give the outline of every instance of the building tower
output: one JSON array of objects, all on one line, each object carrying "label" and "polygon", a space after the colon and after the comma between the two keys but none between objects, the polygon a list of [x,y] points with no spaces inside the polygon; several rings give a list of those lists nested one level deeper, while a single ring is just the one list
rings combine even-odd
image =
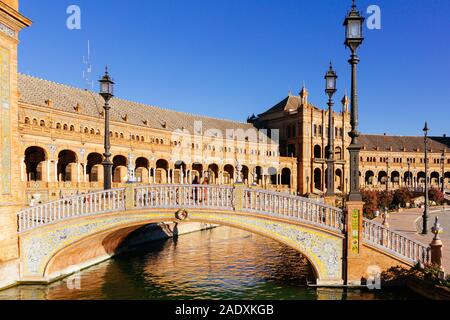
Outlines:
[{"label": "building tower", "polygon": [[19,146],[17,142],[19,138],[18,127],[18,102],[19,94],[18,90],[17,51],[19,33],[22,29],[31,25],[31,21],[18,12],[18,0],[0,0],[0,119],[0,197],[0,288],[15,282],[19,275],[18,250],[17,213],[24,203],[23,189],[20,184]]},{"label": "building tower", "polygon": [[296,155],[297,159],[297,192],[301,194],[307,193],[309,181],[307,170],[308,163],[305,161],[306,157],[305,156],[308,151],[306,147],[305,140],[309,138],[307,138],[307,124],[305,124],[305,120],[309,118],[307,116],[308,112],[308,97],[309,93],[304,83],[299,94],[298,119],[298,123],[299,133],[297,139]]}]

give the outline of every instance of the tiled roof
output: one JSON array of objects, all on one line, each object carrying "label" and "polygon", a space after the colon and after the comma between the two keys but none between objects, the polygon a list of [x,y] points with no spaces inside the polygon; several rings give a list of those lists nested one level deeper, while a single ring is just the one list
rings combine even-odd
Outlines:
[{"label": "tiled roof", "polygon": [[[424,152],[424,137],[404,136],[396,136],[374,135],[360,135],[359,142],[364,151],[373,151],[378,149],[380,151],[390,151],[392,147],[392,152],[402,152],[405,150],[409,152],[415,152],[419,149],[419,152]],[[429,148],[434,152],[441,152],[445,149],[450,151],[450,138],[444,137],[430,137],[428,144]]]},{"label": "tiled roof", "polygon": [[[218,119],[199,115],[190,114],[129,101],[117,98],[113,98],[110,103],[111,107],[111,120],[126,123],[137,125],[144,127],[172,131],[183,128],[194,134],[194,121],[202,121],[203,125],[203,130],[212,129],[217,129],[223,131],[229,129],[242,129],[246,130],[254,127],[250,124],[241,122]],[[20,102],[50,108],[45,102],[51,100],[51,108],[76,114],[75,108],[79,105],[80,109],[79,114],[100,118],[100,113],[103,109],[104,99],[97,93],[68,86],[49,81],[26,75],[19,74],[19,82]],[[122,120],[127,115],[127,121]]]},{"label": "tiled roof", "polygon": [[[268,110],[260,114],[259,113],[259,117],[269,114],[281,111],[288,110],[297,110],[300,104],[300,97],[298,96],[288,95],[287,97]],[[317,109],[317,107],[309,103],[307,104],[312,107]]]}]

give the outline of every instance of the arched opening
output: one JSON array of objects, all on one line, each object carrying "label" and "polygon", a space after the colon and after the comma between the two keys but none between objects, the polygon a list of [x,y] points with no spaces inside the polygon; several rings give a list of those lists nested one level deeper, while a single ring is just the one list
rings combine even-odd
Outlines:
[{"label": "arched opening", "polygon": [[263,178],[262,171],[263,173],[262,168],[263,167],[258,166],[255,168],[256,174],[256,182],[259,186],[261,183]]},{"label": "arched opening", "polygon": [[234,181],[234,167],[231,165],[228,164],[224,166],[223,179],[224,184],[229,185],[233,183]]},{"label": "arched opening", "polygon": [[444,175],[444,186],[446,189],[450,189],[450,172],[446,172]]},{"label": "arched opening", "polygon": [[365,174],[365,185],[370,186],[372,186],[374,183],[374,172],[369,170]]},{"label": "arched opening", "polygon": [[378,174],[378,183],[384,185],[386,185],[388,181],[388,176],[386,172],[384,171],[380,171]]},{"label": "arched opening", "polygon": [[76,171],[77,157],[74,151],[68,150],[62,150],[58,155],[58,162],[57,167],[58,181],[65,182],[76,182],[77,170]]},{"label": "arched opening", "polygon": [[100,171],[100,165],[101,167],[103,161],[103,157],[101,154],[97,153],[90,153],[87,158],[86,173],[88,177],[89,182],[97,182],[102,181],[103,177],[100,176],[101,172]]},{"label": "arched opening", "polygon": [[269,168],[268,169],[268,173],[270,177],[270,181],[271,185],[276,186],[278,181],[277,180],[278,176],[278,172],[276,168],[272,167],[271,167]]},{"label": "arched opening", "polygon": [[425,172],[422,171],[417,174],[417,182],[420,187],[424,187],[425,186],[425,182],[426,176]]},{"label": "arched opening", "polygon": [[46,161],[46,155],[44,149],[39,147],[30,147],[25,150],[25,158],[24,162],[26,167],[27,181],[43,181],[43,162]]},{"label": "arched opening", "polygon": [[[171,223],[173,218],[165,218],[146,219],[146,220],[124,223],[111,229],[96,233],[75,241],[69,241],[64,248],[47,257],[43,264],[45,268],[43,272],[43,277],[50,278],[63,274],[69,270],[72,266],[81,265],[87,261],[94,261],[105,256],[113,256],[128,248],[127,240],[131,243],[143,235],[143,229],[162,222]],[[335,268],[332,261],[325,260],[304,242],[293,242],[286,237],[275,232],[268,232],[263,228],[254,228],[250,226],[243,226],[234,222],[223,221],[220,226],[239,229],[259,236],[268,238],[288,246],[301,253],[304,258],[308,261],[311,268],[313,279],[324,280],[334,279],[338,281],[342,278],[340,270]],[[214,218],[208,219],[193,219],[193,221],[204,223],[214,223]],[[336,251],[341,249],[334,248]],[[76,254],[82,252],[84,254]],[[260,250],[253,250],[257,252]]]},{"label": "arched opening", "polygon": [[121,155],[118,155],[113,158],[113,182],[116,183],[122,183],[126,182],[128,173],[127,170],[127,166],[128,162],[126,157]]},{"label": "arched opening", "polygon": [[155,182],[157,184],[166,184],[167,182],[169,165],[167,160],[163,159],[159,159],[156,163],[156,167]]},{"label": "arched opening", "polygon": [[322,191],[322,173],[321,169],[317,168],[314,171],[314,188],[318,190],[318,191]]},{"label": "arched opening", "polygon": [[343,159],[342,154],[342,148],[340,147],[336,147],[335,150],[335,159],[337,160],[341,160]]},{"label": "arched opening", "polygon": [[318,159],[322,158],[322,149],[319,145],[315,145],[314,148],[314,158]]},{"label": "arched opening", "polygon": [[209,179],[209,183],[212,184],[218,184],[219,170],[219,166],[216,164],[210,164],[208,167]]},{"label": "arched opening", "polygon": [[404,182],[408,187],[412,186],[413,182],[413,176],[412,172],[408,171],[404,173]]},{"label": "arched opening", "polygon": [[177,161],[175,164],[174,181],[175,179],[174,183],[180,184],[184,184],[186,180],[187,172],[187,168],[186,164],[182,161]]},{"label": "arched opening", "polygon": [[285,186],[291,187],[291,170],[288,168],[283,168],[281,174],[281,184]]},{"label": "arched opening", "polygon": [[432,172],[430,176],[431,185],[435,187],[438,187],[440,184],[440,176],[438,172]]},{"label": "arched opening", "polygon": [[195,180],[200,183],[204,181],[202,181],[203,177],[203,165],[200,163],[194,163],[192,166],[192,177],[193,181]]},{"label": "arched opening", "polygon": [[242,168],[242,172],[241,170],[242,176],[242,181],[246,184],[250,183],[249,182],[249,168],[247,166],[243,165]]},{"label": "arched opening", "polygon": [[391,174],[391,181],[394,187],[398,187],[400,184],[400,173],[397,171],[393,171]]},{"label": "arched opening", "polygon": [[138,182],[143,183],[148,183],[149,181],[149,161],[147,158],[143,157],[138,157],[135,162],[136,169],[135,170],[135,176]]},{"label": "arched opening", "polygon": [[343,178],[342,171],[341,169],[337,169],[335,172],[335,187],[336,189],[342,192],[343,188]]}]

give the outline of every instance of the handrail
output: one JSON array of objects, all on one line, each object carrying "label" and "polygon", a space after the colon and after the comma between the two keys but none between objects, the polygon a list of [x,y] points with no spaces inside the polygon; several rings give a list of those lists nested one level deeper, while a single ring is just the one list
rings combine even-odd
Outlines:
[{"label": "handrail", "polygon": [[135,188],[135,207],[140,209],[147,208],[202,208],[222,210],[234,210],[234,204],[233,187],[228,186],[208,185],[180,185],[156,185],[140,186]]},{"label": "handrail", "polygon": [[116,211],[125,209],[125,188],[93,192],[69,197],[21,210],[18,214],[18,231],[23,232],[56,222],[73,218]]},{"label": "handrail", "polygon": [[297,196],[252,189],[244,189],[244,207],[245,211],[287,219],[293,221],[303,222],[327,229],[336,232],[343,233],[344,229],[344,219],[342,209],[335,208],[317,201]]},{"label": "handrail", "polygon": [[379,223],[363,217],[363,241],[395,256],[414,264],[420,263],[422,264],[426,264],[430,263],[430,248],[419,242],[397,232],[391,230]]},{"label": "handrail", "polygon": [[[126,193],[125,188],[94,192],[70,197],[22,210],[18,214],[18,229],[20,233],[59,221],[73,218],[129,209],[162,208],[182,209],[201,208],[214,210],[241,211],[286,219],[287,220],[305,223],[340,233],[344,233],[344,226],[343,211],[320,202],[305,198],[272,191],[248,189],[243,186],[239,188],[242,192],[237,192],[238,187],[215,185],[193,185],[172,184],[168,185],[134,185],[133,189],[131,207],[126,207]],[[237,196],[242,198],[237,200]]]}]

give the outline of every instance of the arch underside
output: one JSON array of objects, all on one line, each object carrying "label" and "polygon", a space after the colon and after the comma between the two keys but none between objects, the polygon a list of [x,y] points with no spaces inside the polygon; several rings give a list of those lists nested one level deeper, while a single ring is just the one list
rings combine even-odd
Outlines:
[{"label": "arch underside", "polygon": [[[37,231],[23,234],[20,239],[21,253],[22,281],[42,281],[47,282],[77,270],[116,254],[124,239],[134,231],[148,224],[175,221],[173,210],[145,210],[126,214],[120,213],[86,217],[48,226]],[[210,212],[190,210],[188,222],[198,222],[228,226],[241,229],[267,237],[285,244],[302,253],[310,262],[316,275],[318,283],[342,283],[342,276],[343,240],[341,236],[325,231],[305,226],[269,219],[255,215],[224,212]]]}]

